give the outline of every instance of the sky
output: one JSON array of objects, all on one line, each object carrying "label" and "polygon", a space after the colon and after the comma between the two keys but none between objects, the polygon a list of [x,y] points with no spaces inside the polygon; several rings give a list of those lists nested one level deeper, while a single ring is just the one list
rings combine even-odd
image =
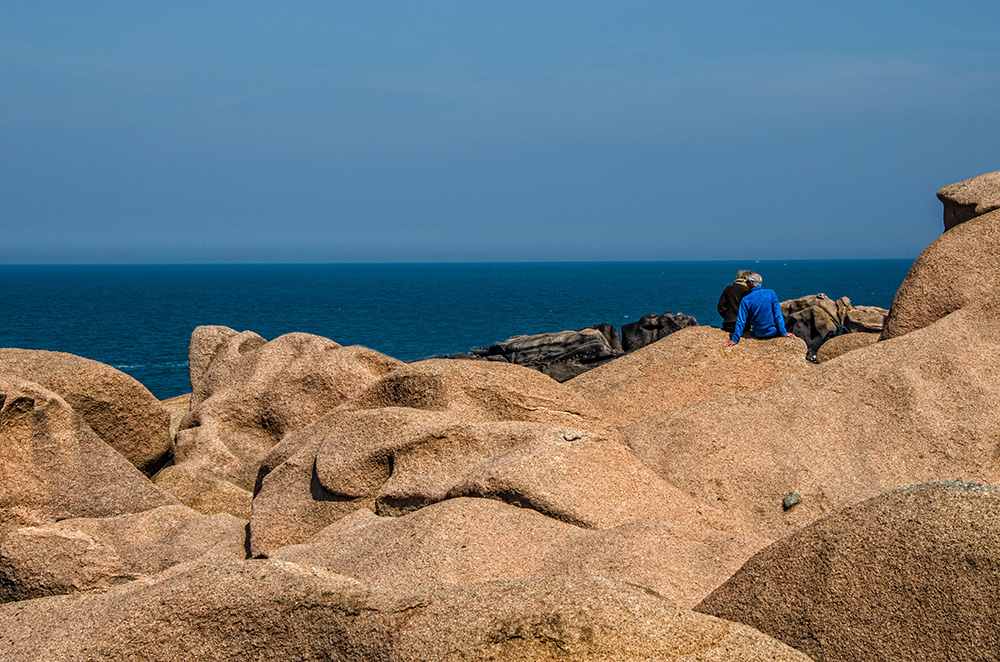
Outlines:
[{"label": "sky", "polygon": [[937,189],[1000,167],[1000,2],[908,1],[554,2],[255,2],[89,2],[3,0],[0,20],[0,264],[112,263],[441,262],[913,258],[944,229]]}]

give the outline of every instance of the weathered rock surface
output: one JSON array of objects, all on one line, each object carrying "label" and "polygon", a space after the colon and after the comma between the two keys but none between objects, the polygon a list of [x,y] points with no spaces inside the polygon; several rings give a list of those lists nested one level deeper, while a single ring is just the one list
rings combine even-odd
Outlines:
[{"label": "weathered rock surface", "polygon": [[106,589],[112,585],[150,576],[173,565],[203,557],[219,562],[245,559],[245,522],[228,515],[205,516],[182,505],[160,507],[134,514],[100,518],[71,518],[34,526],[12,526],[4,528],[0,537],[0,603],[43,596]]},{"label": "weathered rock surface", "polygon": [[187,393],[161,401],[161,403],[168,413],[170,418],[169,429],[170,438],[173,439],[179,429],[181,421],[185,418],[190,411],[191,394]]},{"label": "weathered rock surface", "polygon": [[851,333],[879,333],[883,328],[888,310],[879,307],[871,306],[853,306],[843,314],[843,324]]},{"label": "weathered rock surface", "polygon": [[62,397],[97,435],[144,473],[152,474],[166,461],[170,453],[169,416],[163,406],[145,387],[132,377],[106,364],[63,352],[0,348],[0,374],[14,375],[38,384]]},{"label": "weathered rock surface", "polygon": [[253,553],[300,541],[360,506],[397,515],[444,498],[460,476],[511,448],[528,446],[533,434],[547,434],[560,438],[565,432],[513,425],[517,423],[548,424],[566,428],[569,436],[585,431],[614,433],[600,421],[600,412],[589,403],[545,375],[524,367],[499,362],[435,360],[421,361],[398,368],[341,407],[288,437],[263,461],[251,519]]},{"label": "weathered rock surface", "polygon": [[682,313],[674,313],[667,311],[661,315],[653,314],[645,315],[637,321],[623,326],[621,330],[621,340],[623,349],[627,353],[637,350],[661,339],[683,328],[699,325],[696,319]]},{"label": "weathered rock surface", "polygon": [[856,333],[849,333],[836,336],[825,342],[819,348],[817,355],[817,360],[821,363],[832,359],[853,350],[869,346],[879,341],[879,333],[870,333],[858,332]]},{"label": "weathered rock surface", "polygon": [[601,407],[605,421],[617,426],[627,426],[647,418],[692,404],[764,388],[811,367],[803,358],[803,341],[786,338],[762,340],[747,337],[735,347],[725,347],[727,333],[718,328],[696,326],[683,329],[661,340],[566,382],[567,386]]},{"label": "weathered rock surface", "polygon": [[848,508],[803,529],[763,550],[696,608],[702,612],[743,622],[796,648],[820,662],[880,662],[884,660],[977,661],[1000,660],[1000,488],[972,484],[938,483],[896,490]]},{"label": "weathered rock surface", "polygon": [[847,296],[834,300],[821,293],[782,302],[781,306],[787,330],[806,341],[809,356],[814,356],[825,342],[845,332],[882,332],[888,310],[873,306],[854,306]]},{"label": "weathered rock surface", "polygon": [[[243,490],[247,497],[254,486],[260,462],[283,436],[311,422],[403,363],[362,347],[343,347],[328,339],[304,333],[290,333],[268,342],[253,332],[230,333],[223,327],[199,327],[193,338],[193,354],[206,368],[192,384],[191,411],[181,423],[174,445],[175,467],[168,467],[157,476],[158,483],[175,488],[189,506],[205,508],[207,504],[244,504],[247,498],[233,499],[233,488]],[[191,499],[192,483],[199,488],[216,484],[223,493],[207,498]],[[246,519],[249,512],[227,512]]]},{"label": "weathered rock surface", "polygon": [[895,338],[927,326],[940,318],[1000,289],[1000,209],[957,225],[930,244],[915,261],[896,294],[882,333],[882,339]]},{"label": "weathered rock surface", "polygon": [[280,561],[251,561],[235,563],[193,566],[161,574],[156,582],[136,583],[85,596],[58,596],[0,606],[4,636],[0,640],[0,655],[11,662],[44,659],[165,661],[207,659],[226,661],[333,659],[352,661],[520,660],[525,662],[557,659],[643,661],[657,659],[684,660],[809,661],[804,655],[748,627],[683,609],[648,591],[605,580],[582,578],[550,578],[439,587],[431,590],[400,595],[372,591],[342,576]]},{"label": "weathered rock surface", "polygon": [[[318,543],[320,531],[341,520],[368,523],[359,508],[387,517],[412,516],[407,522],[428,522],[427,538],[405,541],[422,545],[434,540],[433,527],[448,521],[431,519],[432,512],[454,513],[450,500],[479,504],[485,498],[526,509],[553,521],[551,541],[534,535],[537,557],[575,528],[605,530],[648,519],[654,523],[606,535],[605,549],[624,549],[613,541],[632,536],[638,549],[651,549],[650,530],[660,531],[663,557],[654,574],[669,566],[674,578],[651,577],[656,587],[689,602],[724,579],[731,566],[767,541],[677,490],[640,463],[614,430],[599,421],[599,413],[581,397],[538,372],[510,364],[437,360],[417,363],[398,369],[361,395],[307,427],[285,438],[266,461],[251,519],[251,548],[254,555],[282,556],[285,545]],[[516,538],[523,513],[510,508],[487,526],[511,528],[503,535]],[[325,555],[338,546],[320,545],[309,550],[310,563],[323,568]],[[384,551],[363,541],[357,542],[372,564]],[[396,559],[394,581],[405,579],[408,562]],[[374,527],[361,535],[354,526],[345,524],[351,535],[376,536]],[[707,549],[712,553],[707,561],[694,560]],[[481,569],[487,578],[494,571],[487,562]],[[675,581],[682,576],[692,580],[682,587]],[[397,536],[395,528],[378,528]],[[437,505],[429,514],[421,511]]]},{"label": "weathered rock surface", "polygon": [[226,516],[209,518],[180,505],[171,495],[158,489],[139,470],[102,440],[60,396],[32,382],[4,375],[0,377],[0,513],[0,601],[22,600],[49,594],[103,589],[117,582],[128,581],[211,552],[228,559],[245,557],[245,522]]},{"label": "weathered rock surface", "polygon": [[501,357],[507,362],[536,369],[560,381],[564,381],[591,368],[605,363],[623,354],[620,349],[614,350],[604,332],[593,328],[577,331],[567,331],[530,335],[520,335],[482,349],[472,350],[471,354],[486,358]]},{"label": "weathered rock surface", "polygon": [[[212,362],[228,340],[240,333],[228,327],[216,325],[203,325],[193,329],[189,345],[188,359],[189,365],[189,378],[194,391],[197,387],[207,372]],[[263,345],[266,341],[258,335],[254,334],[244,339],[245,346],[241,351],[246,352]]]},{"label": "weathered rock surface", "polygon": [[178,504],[175,499],[158,489],[134,466],[102,440],[80,416],[59,396],[35,383],[0,374],[0,525],[39,525],[73,517],[103,517],[141,512],[160,506]]},{"label": "weathered rock surface", "polygon": [[[308,543],[283,547],[272,553],[271,558],[322,568],[353,577],[366,584],[393,590],[408,590],[440,584],[465,584],[486,581],[584,574],[646,587],[682,606],[691,607],[732,574],[752,552],[759,541],[734,545],[733,532],[691,525],[685,521],[640,520],[602,530],[585,529],[543,515],[532,509],[513,506],[491,499],[461,497],[444,500],[400,517],[380,517],[366,509],[358,510],[322,530]],[[497,553],[497,550],[516,550],[516,553]]]},{"label": "weathered rock surface", "polygon": [[1000,172],[991,172],[943,188],[937,192],[937,197],[943,204],[944,227],[945,231],[973,218],[995,210],[1000,209]]},{"label": "weathered rock surface", "polygon": [[[1000,465],[995,454],[1000,398],[996,386],[1000,381],[1000,334],[996,334],[996,321],[1000,316],[1000,295],[980,300],[922,330],[856,350],[760,391],[695,405],[651,418],[624,429],[623,434],[640,458],[673,485],[776,538],[850,504],[900,486],[958,477],[988,483],[1000,482]],[[781,499],[794,490],[801,494],[803,502],[784,512]],[[975,220],[953,229],[957,233]]]}]

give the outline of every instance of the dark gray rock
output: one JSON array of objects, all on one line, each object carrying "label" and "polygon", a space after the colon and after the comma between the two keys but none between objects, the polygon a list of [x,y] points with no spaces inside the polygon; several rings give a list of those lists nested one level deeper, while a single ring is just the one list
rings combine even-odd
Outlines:
[{"label": "dark gray rock", "polygon": [[651,314],[645,315],[636,322],[624,325],[621,331],[621,341],[624,352],[628,353],[657,341],[682,328],[699,325],[696,319],[682,313],[673,313],[668,311],[661,315]]},{"label": "dark gray rock", "polygon": [[614,349],[603,333],[594,327],[581,330],[516,336],[486,348],[472,349],[471,354],[492,360],[504,360],[508,362],[533,368],[551,376],[558,381],[565,381],[589,369],[607,362],[623,354],[621,350]]},{"label": "dark gray rock", "polygon": [[602,333],[612,349],[624,353],[620,334],[617,328],[607,323],[598,323],[592,327]]}]

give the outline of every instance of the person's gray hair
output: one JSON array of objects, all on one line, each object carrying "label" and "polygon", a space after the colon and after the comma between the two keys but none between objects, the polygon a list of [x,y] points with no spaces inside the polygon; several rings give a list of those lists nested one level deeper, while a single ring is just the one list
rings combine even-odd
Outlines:
[{"label": "person's gray hair", "polygon": [[760,287],[762,284],[762,278],[758,273],[754,273],[747,277],[748,282],[752,283],[756,287]]}]

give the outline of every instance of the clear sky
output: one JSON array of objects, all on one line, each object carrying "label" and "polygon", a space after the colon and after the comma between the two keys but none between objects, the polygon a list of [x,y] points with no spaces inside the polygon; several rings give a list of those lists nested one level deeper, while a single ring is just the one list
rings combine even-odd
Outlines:
[{"label": "clear sky", "polygon": [[943,230],[937,188],[1000,168],[1000,2],[941,1],[551,2],[361,2],[89,2],[3,0],[0,17],[0,263],[323,262],[913,258]]}]

